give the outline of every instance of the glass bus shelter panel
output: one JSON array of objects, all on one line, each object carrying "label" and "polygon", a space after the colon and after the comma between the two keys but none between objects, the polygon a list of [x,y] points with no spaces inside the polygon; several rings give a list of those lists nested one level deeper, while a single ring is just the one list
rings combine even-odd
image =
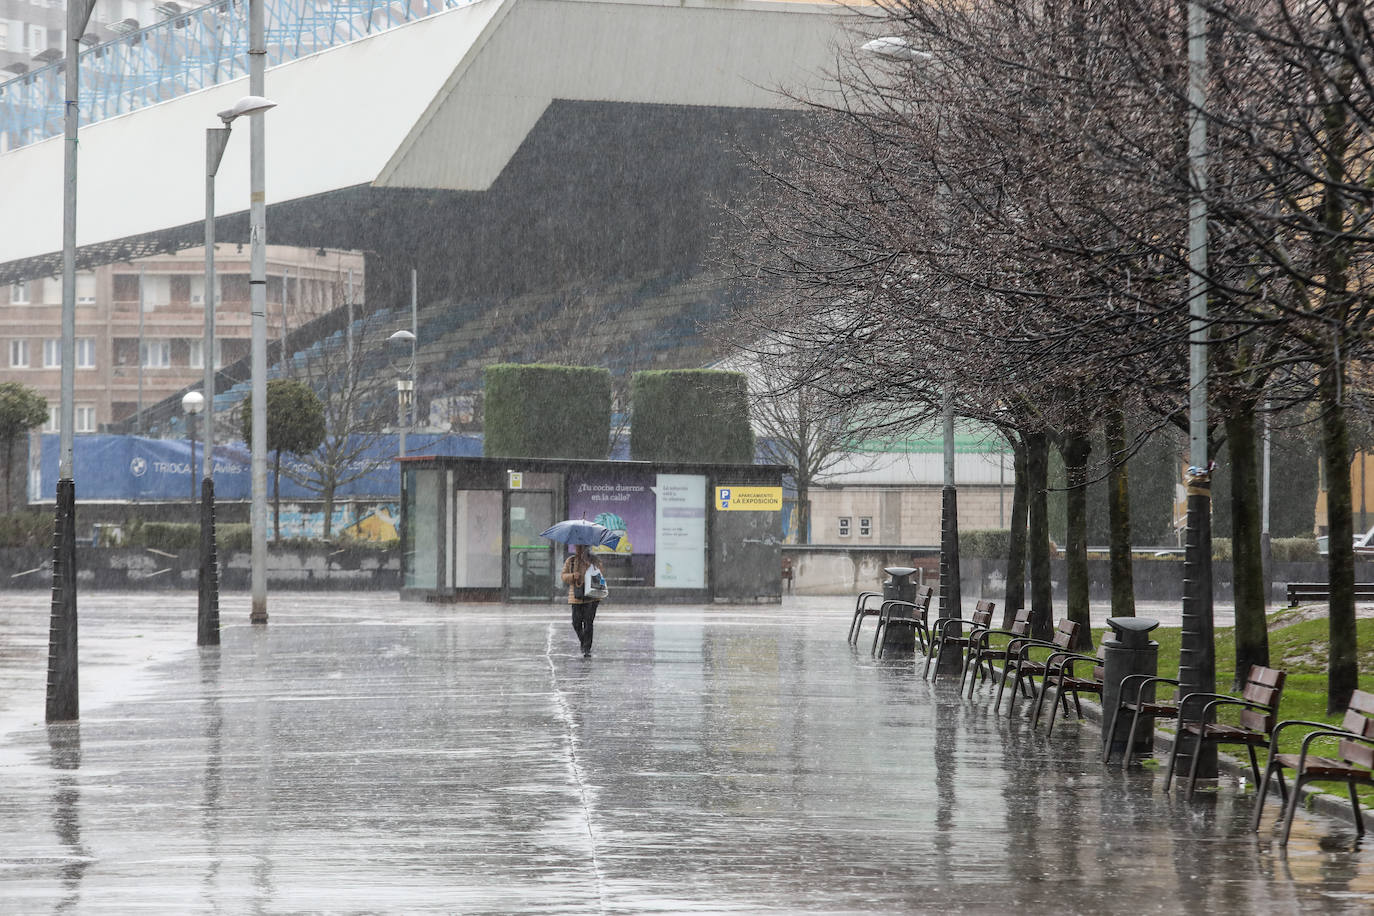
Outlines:
[{"label": "glass bus shelter panel", "polygon": [[554,494],[550,492],[521,490],[509,492],[508,513],[507,594],[510,599],[531,599],[548,601],[556,592],[553,566],[554,544],[540,534],[554,523]]},{"label": "glass bus shelter panel", "polygon": [[454,493],[454,580],[452,585],[459,588],[500,588],[502,584],[502,517],[503,495],[500,490],[459,490]]},{"label": "glass bus shelter panel", "polygon": [[404,558],[405,584],[406,588],[435,589],[439,588],[439,546],[441,542],[441,496],[442,472],[438,470],[406,470],[406,553]]}]

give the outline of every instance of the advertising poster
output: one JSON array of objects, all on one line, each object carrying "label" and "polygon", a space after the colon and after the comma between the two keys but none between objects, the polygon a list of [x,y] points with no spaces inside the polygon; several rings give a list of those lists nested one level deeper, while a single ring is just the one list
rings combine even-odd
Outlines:
[{"label": "advertising poster", "polygon": [[653,478],[646,475],[631,476],[602,471],[588,474],[569,474],[567,478],[569,518],[593,521],[621,535],[618,548],[597,547],[593,550],[599,566],[611,585],[654,586],[654,556],[656,547],[655,498],[651,484]]},{"label": "advertising poster", "polygon": [[705,588],[706,504],[706,478],[699,475],[681,475],[659,474],[657,478],[655,524],[657,551],[655,557],[655,584],[659,587],[690,588]]}]

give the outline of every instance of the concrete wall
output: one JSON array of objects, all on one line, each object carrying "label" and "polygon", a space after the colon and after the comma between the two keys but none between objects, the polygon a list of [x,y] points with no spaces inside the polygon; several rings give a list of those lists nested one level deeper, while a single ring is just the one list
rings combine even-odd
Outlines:
[{"label": "concrete wall", "polygon": [[[816,544],[864,548],[887,544],[939,544],[942,486],[936,485],[911,485],[900,487],[848,487],[810,490],[812,517],[811,541]],[[960,485],[958,495],[960,528],[965,530],[1008,528],[1012,499],[1011,481],[1005,487]],[[850,536],[839,536],[839,518],[850,518]],[[870,535],[862,536],[860,522],[864,517],[871,520]]]},{"label": "concrete wall", "polygon": [[[385,552],[323,548],[316,550],[268,549],[268,588],[287,590],[329,590],[334,589],[399,591],[401,584],[399,551]],[[106,590],[143,590],[158,589],[196,591],[198,555],[196,550],[158,551],[141,548],[83,548],[77,549],[78,587]],[[1,549],[0,568],[10,573],[0,576],[0,590],[50,589],[52,585],[52,551],[47,549]],[[221,589],[229,592],[250,590],[250,556],[249,552],[219,554]]]}]

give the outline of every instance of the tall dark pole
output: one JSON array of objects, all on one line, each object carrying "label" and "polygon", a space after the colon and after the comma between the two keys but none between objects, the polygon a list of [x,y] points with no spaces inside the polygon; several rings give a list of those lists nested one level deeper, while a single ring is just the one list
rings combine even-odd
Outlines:
[{"label": "tall dark pole", "polygon": [[190,484],[190,500],[195,501],[197,492],[196,481],[196,442],[194,426],[195,414],[187,414],[187,428],[190,445],[190,460],[188,466],[188,477]]},{"label": "tall dark pole", "polygon": [[82,38],[95,0],[69,0],[67,7],[64,120],[62,298],[61,339],[60,463],[56,494],[52,596],[45,715],[47,723],[79,719],[74,463],[73,456],[75,339],[75,273],[79,99],[79,58]]},{"label": "tall dark pole", "polygon": [[[266,570],[267,562],[266,537],[267,509],[266,334],[265,126],[263,112],[257,111],[250,116],[250,325],[251,334],[250,367],[252,400],[251,427],[251,597],[250,622],[254,624],[268,623]],[[265,60],[264,0],[249,0],[250,41],[249,48],[250,94],[261,98],[264,92]]]},{"label": "tall dark pole", "polygon": [[[942,491],[939,618],[961,618],[961,577],[958,536],[957,490],[955,482],[955,457],[953,391],[946,389],[943,413],[943,439],[944,483]],[[951,652],[940,655],[938,673],[956,675],[960,673],[962,661],[958,654]]]},{"label": "tall dark pole", "polygon": [[203,366],[204,370],[203,393],[205,398],[204,449],[199,513],[200,531],[198,566],[198,612],[197,645],[218,645],[220,641],[214,483],[213,478],[215,375],[215,313],[217,306],[217,286],[215,264],[215,178],[230,135],[229,120],[224,127],[206,129],[205,240],[205,269]]},{"label": "tall dark pole", "polygon": [[[1207,134],[1205,115],[1207,100],[1207,14],[1202,4],[1193,0],[1188,5],[1189,178],[1192,186],[1188,225],[1190,284],[1190,468],[1187,480],[1187,524],[1179,681],[1181,695],[1215,692],[1215,656],[1212,587],[1210,494],[1211,472],[1208,455],[1207,354],[1208,290]],[[1205,779],[1217,776],[1216,744],[1204,745],[1196,773]],[[1191,763],[1182,760],[1178,772],[1186,772]],[[1194,702],[1188,708],[1195,711],[1202,704]]]}]

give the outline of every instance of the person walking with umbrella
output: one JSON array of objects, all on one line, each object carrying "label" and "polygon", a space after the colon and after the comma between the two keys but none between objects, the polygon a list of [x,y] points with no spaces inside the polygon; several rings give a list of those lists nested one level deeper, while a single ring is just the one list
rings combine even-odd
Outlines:
[{"label": "person walking with umbrella", "polygon": [[577,544],[573,554],[566,559],[562,572],[562,581],[568,584],[572,626],[579,639],[584,659],[590,657],[592,650],[594,622],[600,599],[587,596],[584,587],[588,570],[594,565],[588,544]]},{"label": "person walking with umbrella", "polygon": [[600,590],[587,591],[588,571],[595,568],[590,549],[590,545],[602,545],[614,548],[620,543],[620,536],[598,524],[584,520],[564,520],[544,531],[541,536],[575,546],[574,553],[565,560],[561,573],[562,581],[567,584],[572,626],[579,639],[584,658],[591,656],[595,615],[600,601],[608,593],[599,574]]}]

